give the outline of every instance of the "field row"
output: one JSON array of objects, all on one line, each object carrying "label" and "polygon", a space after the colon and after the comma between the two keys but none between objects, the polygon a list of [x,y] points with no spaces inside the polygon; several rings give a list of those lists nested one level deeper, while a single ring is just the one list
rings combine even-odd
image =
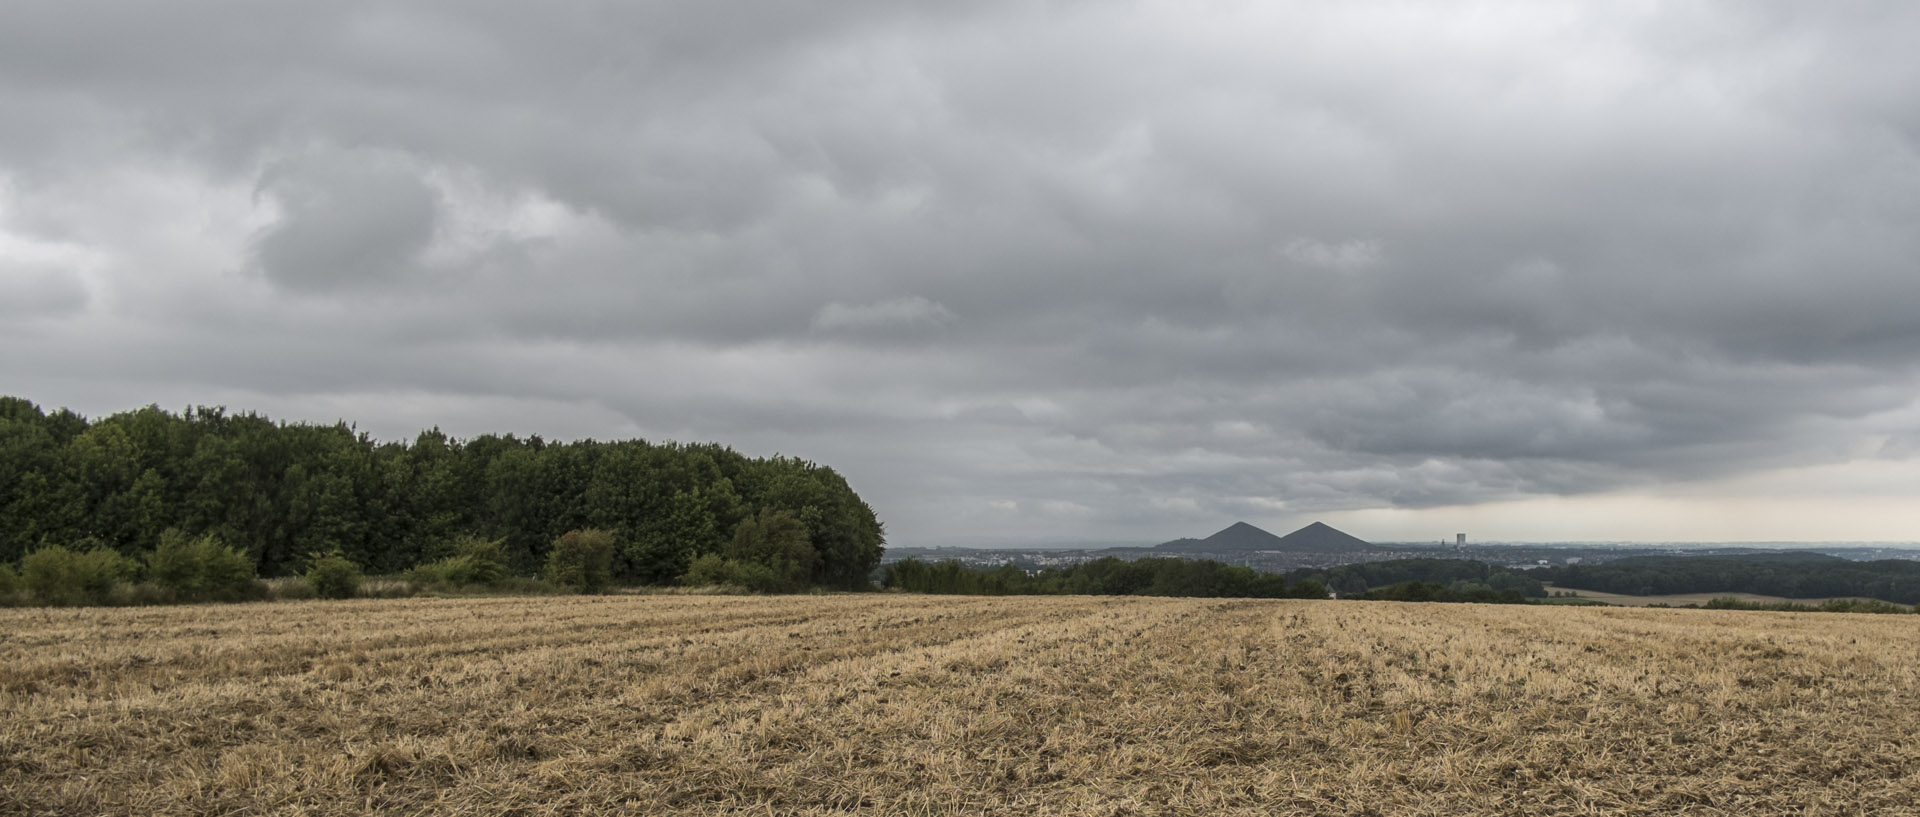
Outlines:
[{"label": "field row", "polygon": [[163,608],[0,611],[0,814],[356,813],[539,814],[615,813],[1134,814],[1908,814],[1920,795],[1920,630],[1906,617],[1626,609],[1076,597],[1002,598],[856,595],[813,597],[617,597],[321,602]]}]

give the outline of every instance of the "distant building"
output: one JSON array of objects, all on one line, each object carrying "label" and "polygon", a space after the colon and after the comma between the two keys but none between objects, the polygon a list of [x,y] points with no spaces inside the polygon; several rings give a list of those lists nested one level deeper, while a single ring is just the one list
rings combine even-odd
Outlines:
[{"label": "distant building", "polygon": [[1464,547],[1466,543],[1466,533],[1457,533],[1455,543],[1459,547]]}]

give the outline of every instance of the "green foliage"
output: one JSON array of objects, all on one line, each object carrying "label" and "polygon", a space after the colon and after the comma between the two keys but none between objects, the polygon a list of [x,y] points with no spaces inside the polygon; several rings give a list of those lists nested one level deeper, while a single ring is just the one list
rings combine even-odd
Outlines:
[{"label": "green foliage", "polygon": [[727,539],[723,534],[722,517],[730,520],[740,515],[739,502],[728,479],[719,476],[708,487],[694,486],[688,489],[676,489],[666,502],[663,512],[632,528],[634,532],[625,552],[628,578],[647,585],[671,583],[686,572],[696,556],[715,553],[722,549]]},{"label": "green foliage", "polygon": [[145,549],[170,528],[243,547],[258,577],[299,576],[307,553],[336,547],[349,559],[377,574],[393,574],[450,557],[443,544],[465,530],[502,542],[502,561],[514,572],[533,573],[546,563],[552,542],[567,531],[592,528],[613,532],[623,548],[614,555],[614,580],[650,583],[673,583],[702,555],[723,553],[743,520],[773,509],[798,519],[813,553],[805,583],[862,589],[879,561],[885,534],[873,510],[830,468],[790,457],[750,458],[719,445],[656,444],[638,440],[550,443],[539,438],[489,434],[463,441],[432,429],[405,443],[379,443],[343,424],[278,423],[256,414],[196,406],[176,415],[152,406],[91,421],[64,409],[46,413],[25,399],[0,397],[0,562],[15,562],[41,542],[76,542],[91,536],[123,554]]},{"label": "green foliage", "polygon": [[469,535],[461,538],[454,543],[455,554],[414,568],[407,573],[407,581],[416,590],[428,588],[455,590],[471,587],[498,588],[510,577],[504,539],[487,539]]},{"label": "green foliage", "polygon": [[1411,582],[1435,583],[1455,588],[1458,593],[1486,587],[1494,591],[1513,590],[1528,598],[1545,598],[1547,593],[1540,579],[1530,571],[1507,569],[1472,560],[1416,558],[1352,564],[1322,569],[1317,568],[1291,571],[1287,575],[1291,581],[1316,580],[1346,596],[1357,596],[1376,588]]},{"label": "green foliage", "polygon": [[724,558],[717,554],[706,554],[694,560],[682,580],[683,584],[694,587],[735,587],[756,592],[767,593],[783,592],[792,590],[791,577],[780,575],[772,568],[763,564]]},{"label": "green foliage", "polygon": [[1701,607],[1705,609],[1792,612],[1825,612],[1878,614],[1920,612],[1920,608],[1911,609],[1875,599],[1837,598],[1827,600],[1818,605],[1789,602],[1772,602],[1750,601],[1731,596],[1713,598]]},{"label": "green foliage", "polygon": [[363,577],[362,568],[337,550],[311,555],[309,565],[304,575],[307,583],[318,597],[328,599],[343,599],[352,598],[358,594]]},{"label": "green foliage", "polygon": [[813,576],[820,559],[809,538],[807,529],[795,515],[784,510],[764,509],[757,514],[742,520],[735,528],[733,537],[723,551],[724,558],[745,567],[750,566],[765,569],[752,571],[755,583],[735,582],[761,592],[790,592],[806,588]]},{"label": "green foliage", "polygon": [[147,557],[147,579],[171,593],[175,600],[186,602],[251,600],[264,596],[264,588],[254,576],[252,563],[243,552],[225,545],[211,534],[191,539],[175,528],[163,533],[156,550]]},{"label": "green foliage", "polygon": [[583,593],[596,593],[605,589],[611,581],[614,550],[614,537],[607,531],[596,529],[570,530],[553,541],[546,567],[546,578],[555,584]]},{"label": "green foliage", "polygon": [[491,539],[470,535],[465,535],[456,540],[454,546],[457,555],[474,561],[476,572],[475,581],[484,584],[497,584],[511,573],[504,539]]},{"label": "green foliage", "polygon": [[477,580],[482,571],[469,556],[451,556],[414,567],[404,574],[407,583],[417,592],[423,590],[455,590],[471,586],[486,586],[486,582]]},{"label": "green foliage", "polygon": [[735,527],[733,536],[720,552],[704,554],[692,560],[679,582],[688,586],[731,586],[764,593],[796,592],[811,585],[820,558],[810,540],[807,529],[797,516],[787,511],[770,508],[741,520]]},{"label": "green foliage", "polygon": [[1457,588],[1433,582],[1412,581],[1394,584],[1374,589],[1356,597],[1365,600],[1375,600],[1421,602],[1516,604],[1529,604],[1527,597],[1517,590],[1510,589],[1497,591],[1483,585],[1465,585]]},{"label": "green foliage", "polygon": [[1011,564],[992,569],[972,569],[952,560],[931,565],[913,559],[889,564],[882,573],[883,587],[921,593],[984,595],[1131,595],[1264,598],[1326,598],[1325,587],[1314,581],[1289,588],[1282,576],[1212,561],[1171,558],[1149,558],[1130,561],[1110,557],[1062,568],[1050,568],[1031,575]]},{"label": "green foliage", "polygon": [[1822,612],[1865,613],[1882,614],[1911,612],[1908,608],[1875,599],[1848,599],[1831,599],[1822,603],[1819,608]]},{"label": "green foliage", "polygon": [[11,602],[17,594],[21,592],[22,586],[19,575],[10,565],[0,564],[0,604],[6,604]]},{"label": "green foliage", "polygon": [[1544,580],[1563,587],[1631,595],[1659,595],[1705,593],[1748,593],[1796,598],[1819,597],[1858,597],[1902,604],[1920,604],[1920,562],[1901,560],[1856,562],[1815,553],[1784,552],[1735,556],[1638,557],[1597,564],[1546,568],[1538,571]]},{"label": "green foliage", "polygon": [[872,509],[864,503],[832,469],[808,462],[777,457],[767,462],[762,473],[747,483],[749,497],[757,497],[763,506],[789,511],[803,524],[816,556],[810,581],[815,584],[846,589],[867,589],[870,585],[870,575],[880,562],[885,533]]},{"label": "green foliage", "polygon": [[58,545],[41,548],[26,555],[21,561],[20,580],[35,603],[56,606],[98,604],[110,603],[116,586],[132,576],[138,567],[133,561],[109,549],[98,546],[78,552]]},{"label": "green foliage", "polygon": [[1324,584],[1315,579],[1304,579],[1288,587],[1288,596],[1293,598],[1314,599],[1324,599],[1329,597],[1329,590]]}]

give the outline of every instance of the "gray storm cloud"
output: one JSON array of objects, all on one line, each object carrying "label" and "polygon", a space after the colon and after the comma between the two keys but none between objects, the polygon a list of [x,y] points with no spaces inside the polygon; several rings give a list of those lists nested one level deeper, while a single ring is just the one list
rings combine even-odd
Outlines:
[{"label": "gray storm cloud", "polygon": [[278,204],[283,215],[259,236],[252,251],[260,271],[275,284],[297,290],[326,290],[375,283],[403,275],[428,246],[435,232],[438,206],[436,193],[402,162],[381,155],[329,154],[301,158],[269,167],[259,182],[263,192]]},{"label": "gray storm cloud", "polygon": [[1573,495],[1871,457],[1911,459],[1920,342],[1920,62],[1902,40],[1920,12],[1886,4],[1429,4],[745,3],[264,5],[210,0],[182,5],[28,2],[0,31],[0,318],[18,353],[0,366],[11,391],[88,411],[220,401],[297,417],[320,405],[391,437],[456,416],[478,431],[711,439],[833,463],[874,500],[901,544],[1035,537],[1150,539],[1233,518]]},{"label": "gray storm cloud", "polygon": [[918,296],[910,296],[863,304],[846,304],[835,302],[823,306],[816,314],[812,324],[814,328],[829,331],[864,331],[937,326],[953,320],[952,312],[940,304]]}]

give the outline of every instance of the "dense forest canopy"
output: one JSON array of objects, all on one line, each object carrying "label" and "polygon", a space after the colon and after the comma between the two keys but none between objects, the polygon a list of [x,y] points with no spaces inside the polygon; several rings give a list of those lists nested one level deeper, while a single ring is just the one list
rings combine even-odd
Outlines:
[{"label": "dense forest canopy", "polygon": [[409,443],[377,441],[349,426],[276,422],[259,415],[196,406],[177,415],[153,406],[91,421],[63,408],[49,413],[21,397],[0,397],[0,562],[13,562],[40,546],[103,546],[130,555],[153,550],[166,530],[216,537],[245,551],[260,576],[288,575],[310,554],[335,550],[374,573],[396,572],[448,555],[463,535],[505,540],[505,554],[516,570],[531,571],[544,562],[551,542],[568,531],[597,528],[616,534],[615,579],[625,583],[672,583],[700,557],[726,553],[741,523],[771,510],[797,519],[811,549],[803,563],[812,585],[863,588],[881,556],[885,535],[876,514],[833,469],[793,457],[751,458],[716,444],[649,443],[641,440],[558,442],[489,433],[463,441],[430,429]]}]

